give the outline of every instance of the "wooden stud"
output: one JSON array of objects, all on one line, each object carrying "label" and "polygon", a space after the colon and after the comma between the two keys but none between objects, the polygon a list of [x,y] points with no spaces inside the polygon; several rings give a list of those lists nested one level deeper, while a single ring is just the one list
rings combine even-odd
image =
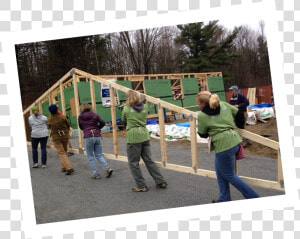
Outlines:
[{"label": "wooden stud", "polygon": [[80,104],[79,99],[78,91],[77,76],[76,74],[73,74],[73,79],[74,91],[75,101],[76,115],[78,127],[79,143],[79,145],[80,149],[84,148],[83,141],[83,137],[81,129],[79,127],[78,118],[80,114],[80,110],[79,105]]},{"label": "wooden stud", "polygon": [[90,79],[90,89],[91,97],[92,109],[94,113],[97,113],[96,101],[94,87],[94,80]]},{"label": "wooden stud", "polygon": [[191,141],[191,145],[192,163],[192,167],[195,171],[199,169],[198,155],[197,146],[197,135],[196,122],[196,118],[195,118],[192,116],[190,116],[190,129]]},{"label": "wooden stud", "polygon": [[39,111],[42,115],[43,113],[42,102],[40,101],[38,102],[39,106]]},{"label": "wooden stud", "polygon": [[111,116],[112,120],[113,134],[114,152],[116,159],[119,154],[119,149],[118,140],[117,131],[116,114],[115,103],[115,99],[114,88],[112,87],[110,87],[110,92],[111,110]]},{"label": "wooden stud", "polygon": [[278,184],[279,182],[282,186],[283,188],[283,183],[284,181],[282,167],[282,162],[281,157],[280,150],[278,150]]},{"label": "wooden stud", "polygon": [[164,122],[164,109],[159,103],[158,108],[159,122],[160,132],[160,136],[161,154],[161,161],[163,162],[164,166],[167,164],[167,158],[166,141],[165,129]]},{"label": "wooden stud", "polygon": [[238,161],[236,159],[235,164],[235,173],[238,174]]},{"label": "wooden stud", "polygon": [[66,115],[66,111],[65,98],[64,91],[62,83],[60,83],[60,88],[61,102],[61,106],[62,112],[65,116]]}]

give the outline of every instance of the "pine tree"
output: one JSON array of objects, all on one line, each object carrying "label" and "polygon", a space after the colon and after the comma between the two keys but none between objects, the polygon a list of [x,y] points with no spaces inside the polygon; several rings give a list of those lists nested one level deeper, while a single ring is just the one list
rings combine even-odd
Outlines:
[{"label": "pine tree", "polygon": [[217,24],[218,21],[211,21],[206,25],[202,22],[189,24],[185,25],[179,25],[178,27],[181,32],[179,36],[175,41],[184,45],[186,58],[184,60],[184,72],[199,72],[212,71],[216,69],[221,66],[227,66],[232,64],[233,59],[239,55],[239,52],[234,51],[234,41],[240,29],[241,28],[236,28],[229,34],[224,39],[216,38],[217,33],[221,28]]}]

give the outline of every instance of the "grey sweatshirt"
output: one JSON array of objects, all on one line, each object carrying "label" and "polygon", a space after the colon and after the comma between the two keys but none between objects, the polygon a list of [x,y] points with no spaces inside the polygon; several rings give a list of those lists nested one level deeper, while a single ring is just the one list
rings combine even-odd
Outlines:
[{"label": "grey sweatshirt", "polygon": [[41,138],[49,136],[49,134],[47,122],[48,121],[47,117],[41,114],[37,115],[39,116],[31,115],[29,118],[29,124],[32,129],[31,133],[31,137],[34,138]]}]

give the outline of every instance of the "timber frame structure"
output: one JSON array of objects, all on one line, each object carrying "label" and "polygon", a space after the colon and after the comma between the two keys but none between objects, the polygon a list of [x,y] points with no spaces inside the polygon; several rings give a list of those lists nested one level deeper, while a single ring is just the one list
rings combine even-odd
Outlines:
[{"label": "timber frame structure", "polygon": [[[161,135],[160,139],[161,151],[161,162],[155,162],[159,167],[170,170],[202,176],[210,178],[216,178],[216,172],[199,168],[197,142],[197,130],[196,125],[197,113],[142,93],[137,91],[141,98],[158,106],[158,112],[159,124]],[[77,83],[81,81],[90,81],[90,86],[92,110],[97,114],[94,86],[94,82],[102,83],[109,86],[110,90],[112,127],[113,134],[114,154],[103,154],[107,159],[111,159],[126,162],[128,161],[127,157],[119,155],[118,135],[117,128],[114,96],[116,91],[120,91],[126,93],[131,89],[110,81],[106,80],[115,77],[126,77],[124,76],[96,76],[74,68],[68,72],[48,90],[42,95],[23,112],[24,124],[28,116],[32,114],[31,107],[38,106],[42,111],[42,103],[48,99],[50,104],[57,103],[56,98],[59,92],[61,95],[62,113],[66,113],[64,93],[64,88],[73,85],[75,98],[76,112],[77,119],[80,114],[78,88]],[[190,167],[168,163],[166,146],[164,118],[164,108],[189,117],[191,137],[191,165]],[[284,191],[284,183],[282,169],[282,165],[280,153],[279,143],[248,131],[239,129],[239,133],[243,137],[276,150],[278,153],[277,163],[278,161],[277,181],[273,181],[243,176],[239,175],[245,182],[251,185],[275,190]],[[79,148],[71,148],[70,151],[77,154],[87,154],[83,149],[83,136],[81,130],[78,131]],[[143,81],[142,77],[155,77],[164,76],[169,78],[174,75],[144,75],[134,77],[129,75],[127,80],[138,80],[133,78],[139,77],[138,81]],[[194,77],[198,74],[177,74],[177,78],[187,75],[191,75]],[[205,85],[205,75],[200,74],[202,83]],[[48,148],[54,149],[54,145],[47,145]],[[236,172],[238,175],[238,166],[236,163]],[[28,140],[27,144],[31,145]]]}]

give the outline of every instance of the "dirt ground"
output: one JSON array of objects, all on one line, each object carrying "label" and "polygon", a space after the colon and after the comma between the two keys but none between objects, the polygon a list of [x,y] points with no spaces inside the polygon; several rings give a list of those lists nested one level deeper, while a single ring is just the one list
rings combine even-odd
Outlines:
[{"label": "dirt ground", "polygon": [[[246,130],[265,137],[278,142],[278,136],[277,123],[276,119],[266,119],[267,123],[263,123],[258,121],[256,125],[248,125],[246,126]],[[262,157],[277,158],[277,151],[268,147],[262,145],[254,142],[249,142],[252,144],[248,144],[245,148],[245,153],[249,155],[261,156]],[[178,145],[190,147],[190,141],[184,140],[180,141],[167,141],[167,145],[171,145],[174,146]],[[187,119],[184,119],[180,120],[173,120],[165,124],[175,124],[179,123],[186,122],[189,120]],[[122,138],[126,138],[126,130],[122,130],[118,131],[118,137]],[[106,132],[108,133],[103,133],[103,137],[111,137],[113,136],[112,132]],[[151,141],[155,142],[159,142],[159,139],[151,139]]]}]

